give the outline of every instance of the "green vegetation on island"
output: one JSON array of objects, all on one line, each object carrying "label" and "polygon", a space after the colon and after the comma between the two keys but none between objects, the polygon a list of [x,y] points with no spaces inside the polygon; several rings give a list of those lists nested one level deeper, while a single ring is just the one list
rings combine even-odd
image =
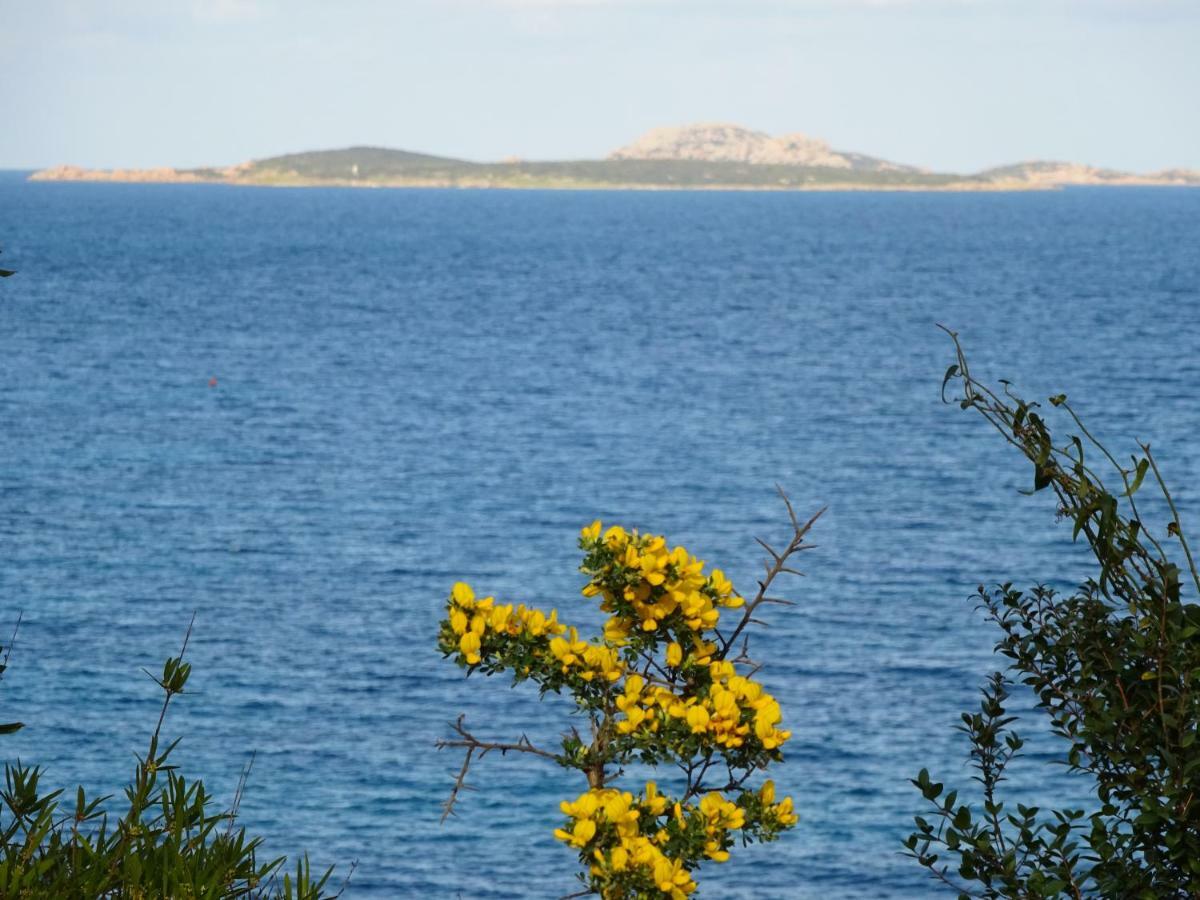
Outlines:
[{"label": "green vegetation on island", "polygon": [[[257,161],[239,171],[234,180],[244,183],[301,185],[328,184],[371,186],[442,186],[520,188],[602,188],[625,187],[650,188],[704,188],[719,187],[779,189],[835,185],[889,187],[938,187],[965,181],[959,176],[903,171],[855,171],[827,166],[770,165],[722,161],[623,159],[536,162],[530,161],[479,163],[415,154],[401,151],[367,147],[286,155]],[[221,176],[215,170],[197,170],[206,177]]]}]

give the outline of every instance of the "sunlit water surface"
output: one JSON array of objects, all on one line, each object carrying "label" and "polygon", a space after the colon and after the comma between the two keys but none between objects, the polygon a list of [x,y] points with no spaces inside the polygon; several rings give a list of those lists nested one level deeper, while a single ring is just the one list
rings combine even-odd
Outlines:
[{"label": "sunlit water surface", "polygon": [[[251,751],[258,751],[241,818],[278,853],[308,848],[318,863],[359,864],[348,897],[555,897],[576,889],[571,854],[552,839],[559,800],[583,789],[578,778],[529,758],[483,759],[456,819],[437,825],[459,756],[432,749],[460,711],[480,735],[550,744],[571,722],[568,703],[462,673],[435,652],[435,630],[449,586],[460,577],[499,597],[558,607],[565,618],[593,622],[578,591],[576,531],[595,517],[668,534],[752,589],[761,554],[752,538],[783,536],[786,522],[773,485],[784,485],[803,514],[827,505],[791,609],[775,609],[755,648],[794,734],[776,781],[796,798],[802,823],[777,846],[751,848],[700,872],[707,897],[927,897],[935,887],[900,851],[920,799],[907,781],[923,765],[966,788],[965,746],[953,727],[992,667],[994,634],[967,599],[980,581],[1074,583],[1089,567],[1045,496],[1022,497],[1032,472],[978,417],[940,403],[938,388],[953,348],[934,322],[960,329],[979,376],[1010,379],[1034,398],[1063,390],[1119,452],[1150,439],[1188,517],[1200,526],[1200,190],[1123,189],[1017,194],[793,194],[386,191],[28,183],[0,175],[0,261],[21,271],[0,285],[0,627],[25,614],[2,694],[4,716],[28,723],[2,755],[44,765],[52,782],[115,793],[156,720],[156,688],[143,674],[176,649],[194,609],[193,686],[167,720],[182,764],[227,800]],[[1081,784],[1048,778],[1036,759],[1059,748],[1038,736],[1011,785],[1024,799],[1078,800]],[[1037,716],[1022,715],[1026,734],[1044,734]]]}]

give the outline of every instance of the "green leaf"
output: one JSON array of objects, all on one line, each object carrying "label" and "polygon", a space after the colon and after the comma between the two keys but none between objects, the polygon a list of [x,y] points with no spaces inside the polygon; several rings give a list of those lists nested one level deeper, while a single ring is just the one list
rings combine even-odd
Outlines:
[{"label": "green leaf", "polygon": [[1049,473],[1051,470],[1039,464],[1035,463],[1034,492],[1039,491],[1048,486],[1052,480]]},{"label": "green leaf", "polygon": [[1136,463],[1135,477],[1124,496],[1132,496],[1140,487],[1149,467],[1149,461],[1145,458]]},{"label": "green leaf", "polygon": [[6,734],[13,733],[24,727],[24,724],[20,722],[13,722],[15,723],[0,724],[0,734]]},{"label": "green leaf", "polygon": [[952,364],[947,369],[945,373],[941,387],[941,393],[942,401],[946,403],[945,389],[950,380],[959,373],[959,368],[957,364]]}]

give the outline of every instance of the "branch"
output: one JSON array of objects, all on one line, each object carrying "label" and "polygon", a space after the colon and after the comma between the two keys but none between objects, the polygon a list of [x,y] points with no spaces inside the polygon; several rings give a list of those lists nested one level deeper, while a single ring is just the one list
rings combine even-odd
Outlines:
[{"label": "branch", "polygon": [[19,612],[10,640],[4,649],[4,653],[2,661],[0,661],[0,675],[7,669],[12,650],[14,646],[23,617],[23,610]]},{"label": "branch", "polygon": [[720,658],[724,658],[743,630],[752,622],[762,624],[760,620],[753,619],[755,610],[765,602],[787,605],[788,601],[767,596],[772,584],[779,575],[785,573],[797,575],[802,574],[787,566],[788,559],[796,553],[814,546],[804,543],[804,539],[819,517],[826,511],[827,507],[823,507],[801,525],[786,493],[777,485],[777,490],[786,506],[793,533],[788,543],[781,551],[777,551],[760,538],[755,540],[770,553],[771,559],[764,561],[765,575],[759,583],[759,589],[754,599],[746,604],[742,619],[728,638],[721,637],[722,647]]},{"label": "branch", "polygon": [[[175,693],[168,686],[151,676],[165,691],[165,696],[151,741],[148,756],[148,761],[153,761],[159,738],[167,710]],[[196,613],[194,610],[188,625],[177,660],[181,663],[185,655],[196,618]]]},{"label": "branch", "polygon": [[471,789],[465,782],[466,777],[474,751],[473,747],[467,750],[463,764],[448,798],[443,805],[443,813],[438,823],[443,823],[454,811],[454,806],[457,801],[460,790]]},{"label": "branch", "polygon": [[[1065,395],[1050,398],[1053,406],[1065,406],[1069,415],[1079,424],[1089,442],[1100,449],[1106,460],[1116,469],[1126,487],[1124,495],[1134,518],[1129,519],[1114,507],[1110,507],[1111,521],[1096,496],[1116,504],[1120,498],[1108,492],[1098,473],[1083,463],[1082,445],[1077,437],[1071,440],[1077,452],[1055,446],[1045,421],[1035,413],[1040,404],[1024,402],[1005,386],[1004,395],[1017,404],[1015,408],[971,375],[957,333],[939,324],[955,344],[957,363],[947,370],[943,383],[943,400],[947,383],[956,376],[962,382],[963,396],[959,403],[963,409],[974,408],[1010,443],[1035,465],[1035,491],[1049,486],[1058,499],[1059,515],[1074,519],[1077,532],[1083,532],[1101,568],[1100,591],[1111,600],[1115,598],[1137,608],[1148,585],[1162,580],[1163,567],[1171,563],[1160,544],[1144,527],[1132,498],[1134,485],[1128,481],[1128,473],[1082,425],[1074,411],[1067,406]],[[1193,577],[1200,589],[1200,576],[1193,572]]]},{"label": "branch", "polygon": [[528,753],[544,757],[559,762],[560,757],[552,753],[535,747],[524,734],[514,743],[482,741],[466,730],[464,724],[465,714],[461,714],[455,722],[449,724],[460,737],[459,739],[439,739],[435,745],[438,750],[449,748],[466,748],[467,751],[462,766],[449,796],[443,806],[442,822],[452,814],[460,791],[474,789],[465,780],[472,760],[476,752],[481,757],[492,751],[498,751],[504,756],[510,751]]},{"label": "branch", "polygon": [[243,769],[235,790],[234,798],[229,809],[229,819],[226,832],[227,837],[232,835],[235,823],[240,810],[240,805],[243,799],[248,779],[256,757],[256,751],[252,751],[249,759]]},{"label": "branch", "polygon": [[1173,498],[1162,477],[1158,467],[1151,453],[1149,444],[1140,444],[1143,450],[1159,485],[1161,491],[1168,504],[1173,516],[1174,534],[1179,539],[1185,554],[1194,583],[1200,592],[1200,575],[1191,553],[1190,547],[1182,528],[1180,517]]}]

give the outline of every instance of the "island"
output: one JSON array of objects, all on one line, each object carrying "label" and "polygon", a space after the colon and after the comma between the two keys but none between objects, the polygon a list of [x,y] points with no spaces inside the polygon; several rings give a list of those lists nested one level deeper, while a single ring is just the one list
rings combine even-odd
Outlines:
[{"label": "island", "polygon": [[1200,170],[1176,169],[1140,174],[1066,162],[1030,161],[969,174],[941,173],[857,153],[834,150],[825,140],[797,133],[777,137],[731,124],[701,124],[655,129],[599,160],[479,162],[385,148],[364,146],[288,154],[223,167],[98,170],[65,165],[34,172],[30,180],[214,184],[294,187],[325,186],[435,188],[686,190],[744,190],[993,191],[1043,190],[1075,185],[1107,185],[1200,186]]}]

